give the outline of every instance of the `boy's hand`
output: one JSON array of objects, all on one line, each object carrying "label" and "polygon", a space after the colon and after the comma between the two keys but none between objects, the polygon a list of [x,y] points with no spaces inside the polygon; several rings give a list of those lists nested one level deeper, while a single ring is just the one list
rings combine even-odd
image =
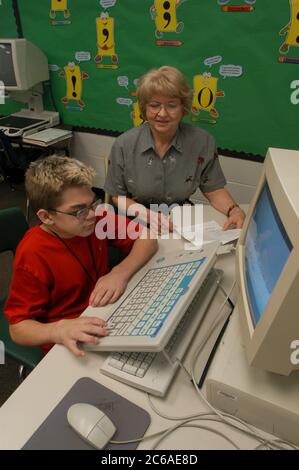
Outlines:
[{"label": "boy's hand", "polygon": [[128,276],[124,272],[124,271],[115,267],[111,272],[103,276],[98,280],[94,289],[90,296],[89,303],[92,307],[104,306],[108,304],[113,303],[122,295],[125,290],[127,286],[128,280]]},{"label": "boy's hand", "polygon": [[92,343],[97,344],[99,340],[97,336],[105,336],[109,334],[108,330],[104,328],[108,325],[106,322],[96,317],[90,317],[86,316],[73,319],[61,320],[55,323],[53,335],[54,335],[53,342],[65,345],[71,352],[77,356],[84,356],[85,352],[79,348],[77,343],[78,341],[88,343]]}]

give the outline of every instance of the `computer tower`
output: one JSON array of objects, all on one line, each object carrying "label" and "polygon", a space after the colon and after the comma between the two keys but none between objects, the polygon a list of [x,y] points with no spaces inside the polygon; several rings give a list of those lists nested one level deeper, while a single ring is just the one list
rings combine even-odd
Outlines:
[{"label": "computer tower", "polygon": [[289,376],[284,376],[256,369],[248,365],[242,338],[242,333],[237,308],[235,308],[225,333],[219,345],[205,382],[208,401],[215,407],[240,418],[249,423],[269,433],[299,446],[299,371],[295,371]]}]

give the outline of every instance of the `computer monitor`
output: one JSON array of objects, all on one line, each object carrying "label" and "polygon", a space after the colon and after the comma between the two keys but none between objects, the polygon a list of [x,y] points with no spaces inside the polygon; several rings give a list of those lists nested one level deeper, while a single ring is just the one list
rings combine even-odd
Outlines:
[{"label": "computer monitor", "polygon": [[49,79],[48,63],[47,58],[39,48],[25,39],[7,39],[0,38],[0,83],[3,82],[5,90],[20,92],[29,90],[41,82]]},{"label": "computer monitor", "polygon": [[260,369],[288,376],[294,369],[299,369],[299,364],[293,364],[291,360],[291,343],[295,340],[299,340],[299,179],[299,151],[270,148],[267,153],[259,183],[246,217],[237,248],[237,280],[240,291],[238,304],[245,349],[249,364]]}]

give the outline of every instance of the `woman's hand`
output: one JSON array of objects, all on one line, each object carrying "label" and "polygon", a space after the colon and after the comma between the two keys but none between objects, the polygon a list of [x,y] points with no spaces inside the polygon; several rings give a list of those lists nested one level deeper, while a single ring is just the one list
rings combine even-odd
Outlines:
[{"label": "woman's hand", "polygon": [[223,227],[223,230],[227,230],[230,226],[234,226],[237,228],[242,228],[244,221],[245,217],[245,213],[239,206],[235,206],[230,212],[230,214],[225,223]]},{"label": "woman's hand", "polygon": [[96,344],[99,342],[99,336],[105,336],[109,334],[108,330],[106,329],[107,323],[103,320],[96,317],[83,316],[73,319],[64,319],[57,322],[53,323],[53,342],[55,343],[62,344],[68,348],[73,354],[79,357],[85,355],[84,351],[78,347],[78,341],[80,342]]},{"label": "woman's hand", "polygon": [[155,236],[159,235],[168,234],[168,233],[173,231],[173,224],[169,217],[170,216],[165,216],[163,213],[151,211],[149,209],[148,214],[148,222],[150,230]]}]

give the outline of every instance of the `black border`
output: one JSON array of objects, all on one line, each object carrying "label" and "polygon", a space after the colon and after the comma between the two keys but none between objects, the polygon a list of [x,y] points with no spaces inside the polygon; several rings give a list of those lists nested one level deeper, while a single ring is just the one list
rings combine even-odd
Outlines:
[{"label": "black border", "polygon": [[24,38],[22,26],[19,9],[18,2],[18,0],[13,0],[12,3],[14,14],[16,22],[17,31],[19,39],[20,38]]}]

